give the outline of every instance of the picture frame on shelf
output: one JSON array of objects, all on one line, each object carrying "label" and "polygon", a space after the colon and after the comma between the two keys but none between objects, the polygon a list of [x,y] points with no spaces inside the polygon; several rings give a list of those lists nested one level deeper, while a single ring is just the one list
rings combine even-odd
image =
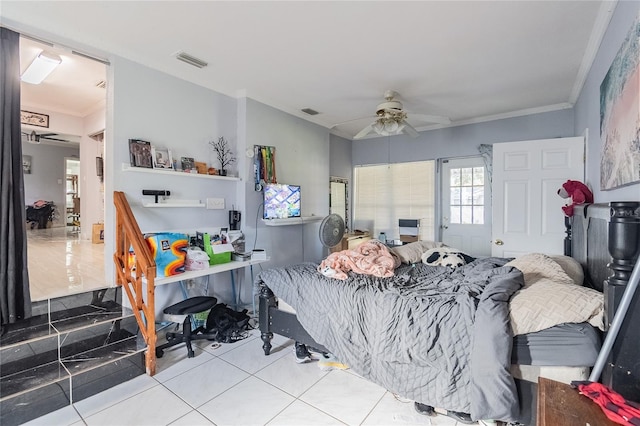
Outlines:
[{"label": "picture frame on shelf", "polygon": [[195,161],[193,157],[181,157],[181,164],[182,170],[186,172],[190,172],[191,170],[195,169]]},{"label": "picture frame on shelf", "polygon": [[152,150],[153,168],[156,169],[169,169],[173,170],[173,161],[170,149],[160,148],[152,146]]},{"label": "picture frame on shelf", "polygon": [[137,139],[129,139],[130,164],[132,167],[153,168],[152,151],[152,147],[150,142]]}]

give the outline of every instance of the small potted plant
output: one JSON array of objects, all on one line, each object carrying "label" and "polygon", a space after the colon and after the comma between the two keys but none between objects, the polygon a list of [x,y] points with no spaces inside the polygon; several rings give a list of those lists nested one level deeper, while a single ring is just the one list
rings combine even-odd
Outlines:
[{"label": "small potted plant", "polygon": [[222,176],[226,176],[227,172],[227,167],[232,164],[235,163],[236,159],[233,155],[227,140],[223,137],[219,137],[217,141],[211,141],[209,142],[211,149],[215,152],[217,159],[220,164],[219,174]]}]

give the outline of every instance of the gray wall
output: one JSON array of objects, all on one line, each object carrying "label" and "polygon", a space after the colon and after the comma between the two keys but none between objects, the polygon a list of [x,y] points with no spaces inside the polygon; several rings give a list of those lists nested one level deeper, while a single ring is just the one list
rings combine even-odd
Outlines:
[{"label": "gray wall", "polygon": [[397,163],[454,157],[475,156],[479,155],[477,147],[481,144],[492,144],[498,142],[519,141],[574,136],[573,111],[568,109],[480,123],[421,132],[417,139],[406,135],[359,140],[353,142],[353,165]]},{"label": "gray wall", "polygon": [[584,85],[575,107],[575,134],[582,134],[588,128],[587,161],[587,182],[593,190],[595,201],[599,203],[614,201],[636,201],[640,199],[640,183],[608,191],[600,191],[600,166],[602,143],[600,136],[600,86],[609,68],[640,9],[640,1],[619,1]]},{"label": "gray wall", "polygon": [[[252,161],[245,154],[246,148],[255,144],[275,146],[278,182],[302,185],[302,215],[322,217],[328,213],[329,151],[329,130],[247,98],[233,99],[116,56],[111,61],[108,98],[114,104],[108,107],[106,168],[112,172],[106,175],[106,190],[105,233],[113,235],[114,212],[112,197],[113,190],[124,191],[142,231],[195,230],[228,227],[228,211],[233,206],[241,211],[247,250],[264,247],[272,260],[263,267],[276,266],[310,260],[319,261],[324,254],[317,237],[319,222],[306,225],[268,227],[258,218],[261,213],[262,193],[254,191]],[[122,171],[122,163],[129,163],[128,138],[138,138],[172,149],[174,156],[190,156],[207,162],[216,161],[208,146],[208,141],[224,135],[230,142],[238,160],[233,170],[242,180],[232,182],[166,174],[150,174]],[[188,208],[152,209],[141,206],[141,189],[169,189],[173,199],[204,199],[208,197],[224,197],[226,205],[224,211]],[[226,303],[231,303],[231,286],[229,274],[217,274],[210,279],[211,292]],[[158,315],[163,306],[182,297],[176,284],[156,288]],[[252,286],[246,285],[239,290],[243,301],[251,301]],[[105,254],[114,252],[112,237],[106,241]],[[108,264],[111,275],[113,266]]]},{"label": "gray wall", "polygon": [[[329,213],[329,130],[250,99],[246,99],[246,136],[247,146],[259,145],[274,146],[276,150],[276,172],[278,183],[301,185],[302,216],[314,216],[323,217]],[[247,249],[260,248],[266,249],[272,261],[264,267],[278,266],[306,261],[319,261],[326,254],[319,242],[318,235],[319,221],[302,225],[280,226],[266,226],[262,220],[262,193],[254,190],[252,159],[247,161],[245,173],[246,207],[243,213],[243,226],[247,239]]]},{"label": "gray wall", "polygon": [[[330,135],[330,177],[336,177],[343,178],[348,180],[347,191],[347,195],[348,221],[352,222],[353,216],[353,209],[352,205],[353,197],[353,178],[352,155],[352,143],[350,140],[334,135]],[[353,229],[352,223],[347,223],[348,229]]]},{"label": "gray wall", "polygon": [[52,226],[66,226],[65,219],[66,214],[65,201],[66,182],[65,171],[65,157],[77,157],[79,160],[79,149],[43,144],[34,144],[23,141],[22,146],[23,154],[32,156],[31,174],[24,174],[25,194],[25,204],[29,205],[38,200],[53,201],[57,209],[58,215]]}]

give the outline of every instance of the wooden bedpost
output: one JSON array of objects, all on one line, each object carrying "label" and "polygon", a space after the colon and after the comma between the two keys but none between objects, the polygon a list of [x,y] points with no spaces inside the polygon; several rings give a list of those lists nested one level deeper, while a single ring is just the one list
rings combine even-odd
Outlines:
[{"label": "wooden bedpost", "polygon": [[564,216],[565,231],[566,235],[564,239],[564,256],[572,256],[572,217]]},{"label": "wooden bedpost", "polygon": [[269,355],[272,347],[271,342],[273,336],[273,332],[271,332],[271,319],[269,306],[276,306],[275,296],[271,290],[265,285],[261,284],[260,286],[259,303],[259,326],[261,333],[261,338],[263,342],[263,348],[265,355]]},{"label": "wooden bedpost", "polygon": [[[610,213],[608,247],[612,260],[608,266],[612,274],[605,280],[604,294],[606,316],[605,323],[606,330],[613,320],[616,311],[626,287],[635,264],[640,254],[640,202],[610,202]],[[629,400],[640,401],[640,365],[638,361],[638,355],[640,336],[640,295],[637,291],[632,300],[618,335],[602,373],[602,383],[612,388]]]}]

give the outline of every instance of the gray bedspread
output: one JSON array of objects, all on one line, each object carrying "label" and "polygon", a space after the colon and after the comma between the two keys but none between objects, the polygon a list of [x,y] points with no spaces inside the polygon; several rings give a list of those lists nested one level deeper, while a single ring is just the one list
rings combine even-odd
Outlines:
[{"label": "gray bedspread", "polygon": [[512,267],[505,267],[506,259],[490,258],[478,260],[455,270],[418,264],[414,266],[403,265],[396,270],[395,276],[386,279],[351,273],[347,281],[326,278],[316,271],[317,265],[310,263],[262,271],[256,281],[265,285],[296,310],[299,322],[316,341],[329,349],[355,372],[393,392],[419,402],[441,408],[469,413],[473,419],[492,419],[515,422],[519,413],[518,401],[515,385],[509,372],[512,338],[509,321],[508,300],[523,284],[522,272]]}]

